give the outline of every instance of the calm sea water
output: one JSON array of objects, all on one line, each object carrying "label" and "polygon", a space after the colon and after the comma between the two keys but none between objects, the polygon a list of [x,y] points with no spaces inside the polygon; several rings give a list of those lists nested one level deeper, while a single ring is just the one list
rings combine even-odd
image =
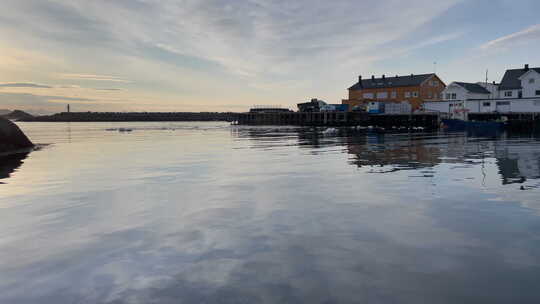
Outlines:
[{"label": "calm sea water", "polygon": [[[1,159],[0,164],[0,303],[396,303],[540,303],[540,141],[533,137],[503,135],[496,138],[473,137],[462,134],[405,134],[383,135],[278,127],[232,127],[221,123],[19,123],[33,141],[45,146],[25,156]],[[132,132],[121,132],[118,128],[129,128]]]}]

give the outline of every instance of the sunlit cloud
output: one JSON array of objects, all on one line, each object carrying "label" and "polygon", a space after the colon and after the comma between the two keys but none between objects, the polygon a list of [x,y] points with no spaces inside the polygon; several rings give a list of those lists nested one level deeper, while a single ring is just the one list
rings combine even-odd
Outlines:
[{"label": "sunlit cloud", "polygon": [[504,49],[514,47],[519,44],[529,43],[534,41],[539,42],[540,40],[540,24],[536,24],[525,29],[502,37],[492,40],[480,46],[480,48],[485,50],[492,49]]},{"label": "sunlit cloud", "polygon": [[[411,62],[407,57],[429,51],[429,65],[438,57],[448,55],[444,46],[456,47],[470,36],[474,29],[451,27],[432,27],[433,23],[448,16],[450,10],[467,1],[459,0],[435,1],[425,0],[341,1],[227,0],[144,1],[140,0],[126,1],[29,0],[5,2],[0,13],[0,64],[0,83],[44,83],[54,88],[54,95],[69,97],[68,87],[85,98],[102,100],[101,93],[119,94],[129,107],[152,100],[153,104],[147,110],[167,108],[178,110],[193,110],[193,104],[201,110],[214,110],[223,105],[237,104],[247,109],[253,104],[281,103],[292,105],[311,96],[338,103],[346,94],[346,89],[357,74],[383,73],[380,68],[392,60],[397,61],[402,71],[392,67],[394,73],[426,73],[426,67]],[[538,33],[538,24],[523,31],[488,42],[482,47],[488,49],[518,41],[534,40]],[[26,87],[29,93],[36,93],[37,87]],[[11,87],[19,93],[24,87]],[[470,43],[460,49],[473,48]]]},{"label": "sunlit cloud", "polygon": [[120,77],[107,75],[103,75],[83,74],[61,74],[60,73],[59,78],[64,79],[86,80],[98,81],[115,82],[126,83],[131,82],[127,80]]}]

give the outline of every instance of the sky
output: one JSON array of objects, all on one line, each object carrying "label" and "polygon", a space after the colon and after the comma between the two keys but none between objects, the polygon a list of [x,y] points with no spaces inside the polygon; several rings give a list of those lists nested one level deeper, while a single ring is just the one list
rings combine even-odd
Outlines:
[{"label": "sky", "polygon": [[347,88],[357,81],[358,76],[404,75],[436,72],[446,84],[455,81],[484,82],[487,69],[489,81],[500,81],[505,69],[522,67],[525,63],[540,67],[540,23],[538,16],[540,0],[336,0],[332,1],[230,0],[2,0],[0,14],[0,109],[20,109],[36,113],[62,112],[70,103],[72,111],[245,111],[254,105],[279,105],[293,109],[297,103],[317,97],[331,103],[339,103],[347,97]]}]

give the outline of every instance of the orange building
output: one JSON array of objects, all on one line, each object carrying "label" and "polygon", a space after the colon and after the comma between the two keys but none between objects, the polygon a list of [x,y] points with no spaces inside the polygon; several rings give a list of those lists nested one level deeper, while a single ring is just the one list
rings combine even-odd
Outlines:
[{"label": "orange building", "polygon": [[365,106],[366,103],[374,101],[393,102],[397,102],[408,101],[411,105],[413,110],[418,109],[424,101],[429,101],[440,100],[442,92],[446,86],[444,83],[436,74],[409,75],[405,76],[385,77],[383,74],[381,78],[370,77],[372,79],[363,79],[360,75],[358,82],[349,88],[349,98],[341,101],[344,104],[348,104],[350,110],[357,106]]}]

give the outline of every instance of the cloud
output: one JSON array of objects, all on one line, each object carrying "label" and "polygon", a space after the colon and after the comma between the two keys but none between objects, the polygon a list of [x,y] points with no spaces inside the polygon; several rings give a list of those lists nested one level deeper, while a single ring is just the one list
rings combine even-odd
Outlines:
[{"label": "cloud", "polygon": [[[36,69],[56,79],[68,79],[81,86],[100,88],[99,84],[85,85],[81,82],[137,83],[137,90],[163,105],[174,96],[184,100],[196,98],[201,107],[211,107],[216,95],[240,103],[267,103],[278,99],[293,103],[309,95],[343,88],[358,71],[369,70],[373,64],[391,56],[399,57],[412,43],[400,39],[413,36],[416,31],[441,15],[460,0],[437,1],[427,0],[411,0],[406,2],[398,0],[372,1],[251,0],[233,1],[220,0],[150,1],[137,0],[53,1],[28,0],[24,1],[7,1],[0,16],[0,36],[15,37],[11,43],[21,49],[38,45],[42,53],[59,59],[57,64],[49,64],[47,68],[34,63],[27,70],[29,74]],[[390,48],[382,47],[394,41],[401,41]],[[269,88],[273,93],[261,92],[261,88]],[[423,33],[429,35],[438,31]],[[18,20],[26,20],[23,25]]]},{"label": "cloud", "polygon": [[527,43],[534,41],[540,41],[540,24],[536,24],[525,29],[490,41],[480,46],[480,48],[485,50],[494,49],[504,49],[516,46],[516,44],[520,44]]},{"label": "cloud", "polygon": [[93,90],[104,91],[121,91],[124,89],[118,88],[96,88]]},{"label": "cloud", "polygon": [[51,86],[39,84],[31,83],[1,83],[0,86],[0,88],[4,87],[13,88],[48,88],[46,89],[52,88]]},{"label": "cloud", "polygon": [[38,106],[49,105],[53,102],[67,101],[82,102],[95,102],[96,100],[91,98],[71,97],[64,96],[46,95],[39,95],[28,93],[6,93],[0,92],[0,102],[3,104],[13,105],[32,106]]},{"label": "cloud", "polygon": [[120,77],[114,76],[105,75],[83,74],[60,74],[59,77],[63,79],[70,79],[83,80],[100,81],[117,82],[126,83],[131,82],[127,80]]}]

